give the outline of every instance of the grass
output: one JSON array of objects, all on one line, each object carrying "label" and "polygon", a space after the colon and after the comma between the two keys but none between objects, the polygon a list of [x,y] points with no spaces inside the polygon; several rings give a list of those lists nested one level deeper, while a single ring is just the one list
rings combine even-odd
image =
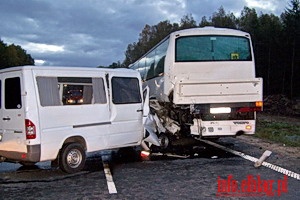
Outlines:
[{"label": "grass", "polygon": [[300,126],[291,124],[292,123],[281,122],[262,120],[257,120],[257,123],[256,132],[254,136],[272,141],[279,143],[281,143],[284,145],[294,147],[300,147]]}]

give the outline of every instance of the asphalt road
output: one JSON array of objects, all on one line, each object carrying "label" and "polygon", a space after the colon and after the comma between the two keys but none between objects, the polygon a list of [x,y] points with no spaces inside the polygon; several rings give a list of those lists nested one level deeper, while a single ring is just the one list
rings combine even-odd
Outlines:
[{"label": "asphalt road", "polygon": [[[131,153],[127,154],[115,154],[109,164],[117,194],[110,194],[108,189],[107,180],[104,173],[102,161],[99,155],[90,156],[87,161],[85,169],[81,172],[73,175],[66,174],[58,169],[52,169],[49,163],[39,163],[35,168],[23,168],[16,164],[0,163],[0,199],[225,199],[299,199],[300,193],[299,189],[300,181],[294,178],[286,177],[282,174],[263,166],[255,168],[254,163],[242,158],[212,147],[201,145],[201,149],[195,146],[192,156],[186,159],[166,156],[153,156],[149,161],[141,161],[136,159],[136,155]],[[265,149],[244,142],[233,138],[223,138],[219,143],[225,146],[240,151],[252,156],[259,158]],[[274,152],[267,161],[293,171],[299,173],[299,158],[290,158]]]}]

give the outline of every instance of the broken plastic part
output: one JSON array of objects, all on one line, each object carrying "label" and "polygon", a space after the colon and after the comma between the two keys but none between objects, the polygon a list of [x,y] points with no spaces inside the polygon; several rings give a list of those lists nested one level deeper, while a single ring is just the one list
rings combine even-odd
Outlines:
[{"label": "broken plastic part", "polygon": [[267,159],[272,153],[271,151],[267,150],[266,150],[259,159],[255,162],[254,166],[256,167],[260,167],[262,165],[263,161]]}]

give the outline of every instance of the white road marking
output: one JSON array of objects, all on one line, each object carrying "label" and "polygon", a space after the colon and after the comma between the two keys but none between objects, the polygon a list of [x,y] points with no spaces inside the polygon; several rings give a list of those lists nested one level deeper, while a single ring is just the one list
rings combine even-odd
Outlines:
[{"label": "white road marking", "polygon": [[[208,144],[223,150],[229,152],[233,154],[241,157],[247,160],[251,161],[255,163],[258,159],[254,157],[248,155],[238,151],[230,149],[226,147],[207,140],[199,139],[201,141]],[[263,162],[262,165],[275,171],[283,174],[296,179],[299,180],[300,180],[300,174],[293,172],[289,170],[283,168],[279,166],[275,165],[272,164],[267,162]]]},{"label": "white road marking", "polygon": [[113,179],[109,166],[107,163],[103,162],[104,172],[106,177],[108,189],[110,194],[114,194],[117,193],[117,192]]}]

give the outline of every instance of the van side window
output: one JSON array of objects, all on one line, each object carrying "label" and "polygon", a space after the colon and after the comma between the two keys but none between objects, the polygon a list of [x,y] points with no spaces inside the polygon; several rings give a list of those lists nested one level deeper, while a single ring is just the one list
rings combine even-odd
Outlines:
[{"label": "van side window", "polygon": [[93,103],[98,103],[103,104],[107,103],[105,88],[104,82],[103,78],[92,78],[93,87],[94,99],[95,102]]},{"label": "van side window", "polygon": [[82,77],[58,77],[58,83],[59,85],[62,102],[63,105],[73,105],[90,104],[92,103],[93,93],[92,82],[92,78]]},{"label": "van side window", "polygon": [[13,78],[9,78],[5,79],[5,108],[8,109],[20,109],[22,108],[21,95],[21,90],[20,79],[19,77],[15,77]]},{"label": "van side window", "polygon": [[107,102],[104,82],[102,78],[78,77],[37,77],[37,83],[39,92],[40,100],[42,106],[49,106],[72,105],[95,104],[103,104]]},{"label": "van side window", "polygon": [[58,82],[56,77],[36,77],[38,88],[40,99],[41,106],[56,106],[61,105],[60,102],[58,86]]},{"label": "van side window", "polygon": [[141,103],[142,101],[140,91],[139,81],[137,78],[123,77],[113,77],[112,80],[112,99],[113,103],[118,104]]}]

